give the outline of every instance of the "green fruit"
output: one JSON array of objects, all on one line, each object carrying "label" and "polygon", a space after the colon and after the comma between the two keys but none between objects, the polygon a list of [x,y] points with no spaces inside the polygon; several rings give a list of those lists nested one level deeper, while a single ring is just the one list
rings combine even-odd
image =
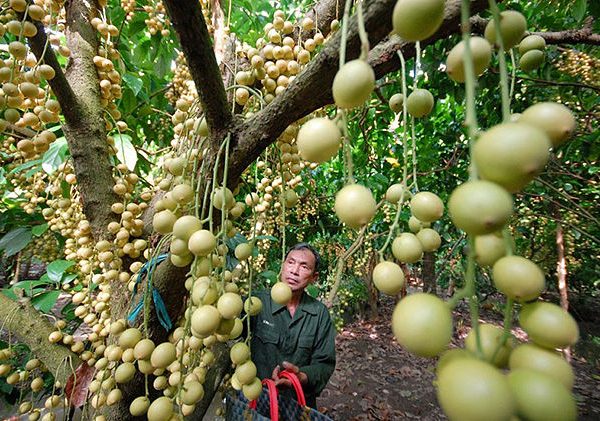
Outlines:
[{"label": "green fruit", "polygon": [[394,32],[404,40],[413,42],[423,40],[434,34],[442,24],[444,17],[444,0],[398,0],[394,8],[392,19]]},{"label": "green fruit", "polygon": [[150,405],[150,400],[145,396],[140,396],[135,398],[130,405],[129,410],[132,416],[142,416],[147,412]]},{"label": "green fruit", "polygon": [[449,213],[452,220],[455,225],[470,235],[479,235],[488,234],[498,230],[504,226],[508,221],[512,213],[512,197],[508,192],[498,185],[489,181],[478,180],[466,182],[456,188],[450,196],[448,204]]},{"label": "green fruit", "polygon": [[519,55],[523,55],[527,52],[533,50],[538,50],[542,51],[546,48],[546,43],[544,38],[538,35],[529,35],[522,39],[519,45]]},{"label": "green fruit", "polygon": [[251,316],[253,316],[259,314],[262,310],[263,304],[262,306],[262,301],[257,297],[253,296],[248,298],[247,298],[244,303],[244,311],[250,315]]},{"label": "green fruit", "polygon": [[429,228],[424,228],[419,231],[416,235],[422,246],[424,252],[431,252],[436,251],[440,247],[441,243],[441,238],[439,234],[433,229]]},{"label": "green fruit", "polygon": [[[491,60],[491,47],[489,43],[486,39],[479,37],[471,37],[469,43],[475,75],[479,76],[487,69]],[[465,70],[464,66],[465,56],[465,42],[461,41],[451,50],[448,56],[446,66],[446,70],[450,78],[455,81],[461,83],[465,83]]]},{"label": "green fruit", "polygon": [[327,161],[336,155],[341,145],[341,133],[337,125],[332,121],[327,118],[313,118],[305,123],[300,129],[297,136],[297,141],[298,151],[302,158],[308,161],[313,162],[322,163]]},{"label": "green fruit", "polygon": [[242,364],[250,358],[250,350],[248,346],[245,342],[238,342],[231,347],[230,354],[230,358],[232,362],[237,365]]},{"label": "green fruit", "polygon": [[510,372],[508,376],[508,381],[517,405],[517,415],[524,419],[534,421],[569,421],[577,419],[577,408],[575,400],[572,394],[558,381],[547,375],[537,371],[526,369],[517,369]]},{"label": "green fruit", "polygon": [[357,59],[345,63],[338,71],[334,79],[332,87],[332,92],[335,104],[340,108],[350,109],[360,106],[368,99],[373,90],[375,83],[375,75],[373,69],[365,60]]},{"label": "green fruit", "polygon": [[282,282],[276,282],[271,289],[271,298],[277,303],[281,305],[286,305],[290,300],[292,296],[292,291],[290,287],[286,283]]},{"label": "green fruit", "polygon": [[[522,39],[527,27],[526,19],[522,14],[516,11],[509,10],[500,13],[500,31],[503,43],[504,50],[507,51],[515,45]],[[485,38],[493,45],[499,45],[496,41],[496,35],[495,22],[492,18],[488,23],[484,31]]]},{"label": "green fruit", "polygon": [[179,157],[173,158],[169,160],[166,164],[167,169],[171,174],[175,176],[179,176],[182,175],[187,164],[185,157],[181,156]]},{"label": "green fruit", "polygon": [[157,212],[153,217],[153,227],[155,231],[161,234],[165,235],[171,233],[175,222],[176,222],[177,218],[173,212],[167,209]]},{"label": "green fruit", "polygon": [[450,309],[445,302],[434,295],[422,293],[417,293],[403,298],[396,306],[392,316],[392,330],[397,341],[410,352],[416,355],[424,357],[433,357],[445,350],[450,342],[453,330],[452,317]]},{"label": "green fruit", "polygon": [[226,292],[219,298],[217,304],[217,308],[223,318],[230,320],[235,318],[240,315],[243,307],[243,303],[241,298],[239,294],[234,293],[230,292]]},{"label": "green fruit", "polygon": [[509,359],[509,368],[513,370],[522,368],[537,371],[547,375],[562,383],[567,390],[571,390],[574,383],[574,373],[570,364],[557,352],[540,347],[533,344],[524,344],[515,348],[512,352]]},{"label": "green fruit", "polygon": [[116,383],[126,383],[132,380],[136,372],[135,365],[129,362],[125,362],[118,366],[115,372],[114,376]]},{"label": "green fruit", "polygon": [[171,364],[176,358],[177,354],[175,345],[169,342],[163,342],[157,346],[152,353],[150,359],[151,364],[155,368],[165,368]]},{"label": "green fruit", "polygon": [[180,256],[186,256],[190,254],[190,252],[188,248],[188,240],[184,240],[180,238],[178,238],[174,236],[171,241],[171,243],[169,249],[172,254]]},{"label": "green fruit", "polygon": [[372,278],[375,285],[378,290],[386,294],[394,296],[398,294],[404,285],[404,274],[400,266],[392,262],[384,261],[376,265],[372,274]]},{"label": "green fruit", "polygon": [[410,231],[414,233],[418,233],[421,229],[430,227],[430,223],[424,223],[414,216],[411,216],[409,219],[408,224]]},{"label": "green fruit", "polygon": [[545,166],[549,158],[550,141],[544,132],[531,125],[522,123],[505,123],[496,126],[483,133],[474,145],[473,152],[473,160],[481,177],[482,178],[500,185],[511,192],[519,191],[541,172]]},{"label": "green fruit", "polygon": [[387,190],[385,195],[385,199],[389,202],[393,204],[397,204],[400,200],[405,201],[410,197],[410,194],[402,184],[397,183],[390,186]]},{"label": "green fruit", "polygon": [[253,246],[252,243],[241,243],[236,246],[234,253],[237,259],[241,261],[247,260],[252,254],[253,250]]},{"label": "green fruit", "polygon": [[262,386],[261,382],[259,378],[255,378],[248,384],[244,384],[242,387],[242,391],[247,400],[251,400],[258,399],[262,391]]},{"label": "green fruit", "polygon": [[349,184],[340,190],[336,196],[334,208],[336,214],[340,220],[351,228],[357,229],[370,222],[376,211],[376,203],[370,190],[362,185],[356,184]]},{"label": "green fruit", "polygon": [[416,89],[408,96],[407,101],[407,109],[409,114],[414,117],[418,118],[426,116],[432,112],[434,104],[434,99],[432,94],[428,90],[424,89]]},{"label": "green fruit", "polygon": [[227,209],[231,209],[235,204],[235,199],[230,189],[226,187],[218,187],[214,189],[212,196],[212,203],[214,207],[220,210]]},{"label": "green fruit", "polygon": [[520,302],[530,301],[539,297],[545,286],[545,279],[544,274],[540,268],[534,263],[527,259],[519,256],[506,256],[501,258],[494,264],[492,276],[494,284],[497,289],[508,297]]},{"label": "green fruit", "polygon": [[545,59],[545,53],[539,50],[530,50],[522,55],[519,61],[519,65],[520,69],[526,72],[532,71],[540,67],[543,63]]},{"label": "green fruit", "polygon": [[551,349],[564,348],[575,344],[579,338],[579,329],[577,324],[571,315],[559,306],[550,303],[538,301],[524,306],[520,313],[519,320],[521,326],[535,344]]},{"label": "green fruit", "polygon": [[218,309],[211,305],[202,305],[195,310],[192,314],[191,323],[193,333],[197,336],[205,337],[214,333],[219,326],[221,319],[221,315]]},{"label": "green fruit", "polygon": [[473,358],[458,358],[448,363],[439,373],[437,381],[437,397],[442,408],[450,420],[465,421],[509,421],[515,410],[515,403],[507,379],[498,369],[487,363]]},{"label": "green fruit", "polygon": [[576,122],[574,117],[570,110],[562,104],[551,102],[543,102],[534,105],[528,108],[523,112],[519,121],[533,125],[544,131],[549,137],[554,147],[557,147],[573,135],[576,127]]},{"label": "green fruit", "polygon": [[435,194],[430,192],[419,192],[412,197],[410,204],[412,214],[421,221],[426,222],[433,222],[439,219],[443,215],[444,207],[442,200]]},{"label": "green fruit", "polygon": [[141,339],[135,346],[134,349],[134,357],[139,360],[149,359],[151,355],[155,348],[154,342],[150,339]]},{"label": "green fruit", "polygon": [[194,190],[189,184],[183,183],[177,185],[173,188],[171,193],[173,198],[177,203],[181,205],[185,205],[189,203],[193,200],[194,196]]},{"label": "green fruit", "polygon": [[407,263],[414,263],[420,260],[423,255],[423,248],[418,238],[413,233],[403,233],[394,239],[392,246],[392,253],[400,262]]},{"label": "green fruit", "polygon": [[243,385],[250,384],[256,376],[257,372],[256,366],[251,360],[247,360],[247,361],[241,364],[236,368],[235,373],[239,382]]},{"label": "green fruit", "polygon": [[[174,236],[178,238],[187,242],[192,234],[202,228],[202,224],[200,220],[196,217],[192,215],[186,215],[178,218],[174,224],[172,230]],[[174,254],[180,254],[179,252]]]},{"label": "green fruit", "polygon": [[163,396],[158,398],[154,401],[153,401],[148,409],[147,414],[148,421],[164,421],[169,419],[173,414],[173,404],[171,400],[167,397]]},{"label": "green fruit", "polygon": [[439,357],[436,367],[436,373],[438,378],[441,371],[453,361],[460,359],[472,359],[477,358],[471,352],[465,349],[461,348],[453,348],[443,352]]},{"label": "green fruit", "polygon": [[392,95],[392,96],[389,100],[388,104],[390,108],[394,113],[398,113],[403,111],[404,95],[400,93],[399,93]]},{"label": "green fruit", "polygon": [[[484,360],[500,368],[504,368],[507,366],[509,357],[514,343],[514,339],[511,334],[500,348],[499,346],[503,336],[503,329],[490,324],[479,324],[479,338],[482,356]],[[475,329],[471,329],[465,340],[465,348],[472,353],[478,355],[478,347],[475,333]]]},{"label": "green fruit", "polygon": [[196,256],[206,256],[214,251],[216,247],[216,238],[210,231],[206,230],[198,230],[191,235],[188,241],[188,247],[191,253],[192,253]]},{"label": "green fruit", "polygon": [[204,394],[204,390],[202,384],[197,381],[193,380],[185,383],[182,388],[181,396],[181,400],[184,404],[188,405],[192,405],[198,402],[203,398]]},{"label": "green fruit", "polygon": [[487,234],[475,237],[475,258],[478,264],[482,266],[492,266],[495,262],[506,254],[506,247],[504,239],[501,233],[496,233]]},{"label": "green fruit", "polygon": [[193,260],[194,256],[188,253],[189,254],[181,255],[172,254],[169,256],[172,264],[177,267],[185,267],[189,265]]},{"label": "green fruit", "polygon": [[139,329],[135,328],[129,328],[119,335],[119,346],[124,350],[130,348],[134,348],[137,343],[142,339],[142,334]]}]

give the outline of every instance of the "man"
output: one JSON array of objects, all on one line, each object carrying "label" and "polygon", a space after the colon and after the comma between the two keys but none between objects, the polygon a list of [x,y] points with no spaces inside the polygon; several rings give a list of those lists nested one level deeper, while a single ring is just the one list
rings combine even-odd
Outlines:
[{"label": "man", "polygon": [[270,297],[270,291],[262,291],[256,294],[261,299],[263,306],[262,312],[253,318],[251,327],[252,337],[251,343],[252,359],[256,365],[259,379],[272,378],[280,388],[281,394],[295,396],[289,380],[279,377],[279,372],[285,368],[296,373],[302,385],[306,397],[307,405],[316,408],[316,398],[324,388],[335,368],[335,331],[326,306],[305,293],[305,288],[317,280],[318,276],[319,254],[307,243],[300,243],[291,248],[286,255],[281,272],[281,281],[289,285],[292,291],[292,299],[285,305],[276,304]]}]

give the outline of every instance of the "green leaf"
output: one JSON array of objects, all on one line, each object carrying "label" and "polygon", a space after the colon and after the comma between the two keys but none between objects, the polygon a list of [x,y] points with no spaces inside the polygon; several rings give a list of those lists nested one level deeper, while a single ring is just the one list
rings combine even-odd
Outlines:
[{"label": "green leaf", "polygon": [[71,267],[75,265],[75,262],[64,260],[56,260],[48,265],[46,269],[48,276],[50,280],[57,283],[61,281],[64,273]]},{"label": "green leaf", "polygon": [[123,75],[123,79],[128,86],[129,86],[136,96],[138,95],[141,90],[143,86],[143,81],[139,78],[129,73],[127,73]]},{"label": "green leaf", "polygon": [[31,300],[31,304],[38,310],[44,313],[48,313],[52,309],[56,302],[60,294],[60,290],[51,290],[38,295]]},{"label": "green leaf", "polygon": [[270,235],[262,235],[255,237],[255,240],[264,240],[277,241],[279,240],[275,237]]},{"label": "green leaf", "polygon": [[62,280],[62,284],[67,284],[76,279],[77,278],[77,274],[63,274]]},{"label": "green leaf", "polygon": [[43,234],[48,230],[48,224],[46,223],[43,224],[34,226],[31,229],[32,234],[37,237],[39,237]]},{"label": "green leaf", "polygon": [[260,273],[259,276],[260,276],[268,280],[272,283],[275,283],[277,280],[278,274],[273,271],[268,270]]},{"label": "green leaf", "polygon": [[574,5],[573,8],[573,17],[577,20],[575,21],[581,22],[585,16],[586,15],[587,7],[587,0],[576,0]]},{"label": "green leaf", "polygon": [[38,160],[34,160],[26,162],[17,166],[11,170],[9,174],[14,174],[22,171],[36,166],[40,164],[43,161],[40,159],[36,159]]},{"label": "green leaf", "polygon": [[306,291],[311,297],[316,298],[318,297],[319,293],[319,289],[315,285],[311,284],[306,287]]},{"label": "green leaf", "polygon": [[61,164],[65,162],[68,152],[68,145],[66,140],[64,137],[60,137],[51,144],[49,148],[45,153],[42,159],[42,167],[46,173],[50,175],[54,173],[58,168]]},{"label": "green leaf", "polygon": [[4,250],[7,257],[14,255],[25,248],[30,242],[32,238],[32,233],[30,227],[19,227],[8,232],[0,241],[0,250]]},{"label": "green leaf", "polygon": [[117,151],[117,157],[121,163],[124,163],[130,171],[134,170],[138,158],[136,149],[133,145],[132,140],[130,136],[125,134],[114,134],[115,147]]}]

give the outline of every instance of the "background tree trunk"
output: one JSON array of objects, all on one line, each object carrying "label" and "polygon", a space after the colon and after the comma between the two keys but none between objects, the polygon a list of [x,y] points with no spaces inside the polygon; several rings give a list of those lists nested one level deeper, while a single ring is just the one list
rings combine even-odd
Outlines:
[{"label": "background tree trunk", "polygon": [[425,252],[423,258],[422,276],[423,284],[423,292],[432,293],[437,295],[437,290],[435,268],[435,254],[431,252]]}]

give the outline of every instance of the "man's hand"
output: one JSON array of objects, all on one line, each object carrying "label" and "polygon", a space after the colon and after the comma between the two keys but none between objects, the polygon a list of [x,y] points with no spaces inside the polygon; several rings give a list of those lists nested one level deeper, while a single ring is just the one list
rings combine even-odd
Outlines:
[{"label": "man's hand", "polygon": [[[296,374],[302,385],[307,384],[308,380],[306,373],[300,371],[299,367],[291,363],[285,361],[281,364],[283,368]],[[275,382],[275,386],[293,387],[291,381],[286,378],[278,377],[281,370],[281,366],[277,365],[274,370],[273,369],[272,378]]]}]

